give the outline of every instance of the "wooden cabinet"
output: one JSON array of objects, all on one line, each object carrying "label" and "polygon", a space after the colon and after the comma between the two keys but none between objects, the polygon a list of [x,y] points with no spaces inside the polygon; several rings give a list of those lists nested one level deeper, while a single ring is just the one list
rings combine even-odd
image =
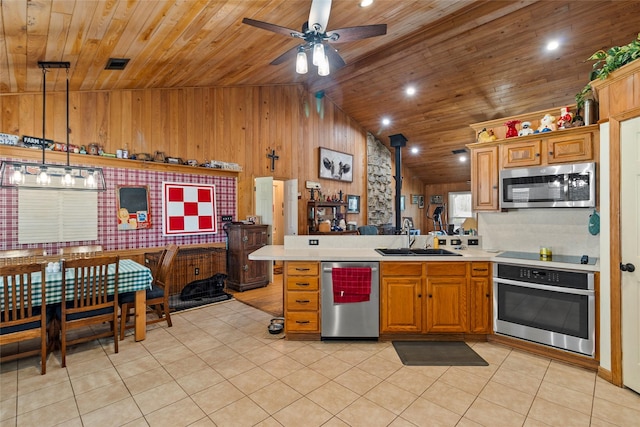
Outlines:
[{"label": "wooden cabinet", "polygon": [[320,330],[319,275],[319,263],[311,261],[289,261],[285,263],[284,274],[284,294],[285,329],[287,333],[315,334],[319,334]]},{"label": "wooden cabinet", "polygon": [[395,332],[422,332],[422,310],[423,302],[424,262],[382,262],[380,266],[381,270],[381,299],[380,328],[382,333]]},{"label": "wooden cabinet", "polygon": [[[330,221],[332,225],[333,223],[342,219],[346,220],[346,204],[341,202],[308,201],[307,206],[308,234],[312,234],[321,233],[320,223],[327,221]],[[325,230],[321,232],[328,232],[331,230]]]},{"label": "wooden cabinet", "polygon": [[534,141],[514,142],[506,144],[501,146],[502,162],[503,167],[515,167],[538,166],[541,164],[541,147],[542,141],[538,140],[532,140]]},{"label": "wooden cabinet", "polygon": [[463,333],[468,331],[469,327],[468,317],[467,284],[467,263],[459,262],[437,263],[427,263],[426,294],[426,332],[433,333]]},{"label": "wooden cabinet", "polygon": [[519,138],[513,141],[505,141],[501,146],[502,168],[537,166],[543,166],[553,164],[586,162],[594,160],[594,134],[598,132],[593,126],[587,126],[540,134]]},{"label": "wooden cabinet", "polygon": [[248,255],[252,252],[267,244],[268,234],[268,226],[255,224],[225,224],[225,231],[227,232],[228,244],[228,270],[227,287],[234,290],[242,291],[259,287],[265,287],[268,283],[268,266],[269,261],[261,261],[249,260]]},{"label": "wooden cabinet", "polygon": [[486,146],[471,149],[471,174],[473,209],[476,211],[494,211],[499,209],[499,178],[498,155],[498,145]]},{"label": "wooden cabinet", "polygon": [[470,324],[469,333],[487,334],[492,332],[492,298],[491,263],[487,262],[472,262],[471,266],[469,290],[470,308]]}]

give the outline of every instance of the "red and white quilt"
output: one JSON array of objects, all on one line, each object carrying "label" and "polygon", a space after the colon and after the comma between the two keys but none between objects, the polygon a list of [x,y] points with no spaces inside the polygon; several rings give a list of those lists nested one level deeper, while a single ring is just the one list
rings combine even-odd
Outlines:
[{"label": "red and white quilt", "polygon": [[217,234],[217,227],[215,185],[162,182],[163,225],[163,236],[175,236],[201,234]]}]

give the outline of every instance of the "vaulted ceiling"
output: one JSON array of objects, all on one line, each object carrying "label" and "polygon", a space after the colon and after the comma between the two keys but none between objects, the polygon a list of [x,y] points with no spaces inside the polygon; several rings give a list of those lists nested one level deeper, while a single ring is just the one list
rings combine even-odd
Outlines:
[{"label": "vaulted ceiling", "polygon": [[[307,75],[296,75],[293,61],[274,66],[269,63],[300,41],[241,23],[245,17],[299,30],[308,18],[311,0],[140,0],[114,1],[72,0],[1,0],[0,90],[3,94],[41,91],[41,73],[37,61],[70,61],[70,90],[91,90],[212,86],[305,84],[313,93],[320,91],[386,145],[391,134],[402,133],[408,140],[408,147],[418,147],[419,155],[403,151],[403,162],[426,184],[467,181],[470,167],[451,152],[474,140],[474,133],[468,124],[575,103],[574,96],[588,81],[592,63],[585,60],[596,50],[629,43],[639,32],[640,1],[531,1],[376,0],[368,9],[359,7],[359,0],[334,0],[327,29],[386,23],[387,35],[334,45],[348,65],[321,78],[312,69]],[[54,71],[47,77],[49,90],[64,90],[65,71]],[[131,59],[124,71],[104,70],[110,57]],[[561,46],[554,52],[545,51],[546,42],[556,38]],[[412,84],[418,92],[408,98],[403,89]],[[387,127],[380,123],[384,116],[392,121]]]}]

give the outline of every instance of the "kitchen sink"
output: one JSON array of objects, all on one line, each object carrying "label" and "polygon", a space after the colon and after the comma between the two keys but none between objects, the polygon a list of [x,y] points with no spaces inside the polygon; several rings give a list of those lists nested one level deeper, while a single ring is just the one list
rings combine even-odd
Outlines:
[{"label": "kitchen sink", "polygon": [[398,248],[383,248],[374,250],[384,256],[461,256],[460,254],[444,249],[420,249]]}]

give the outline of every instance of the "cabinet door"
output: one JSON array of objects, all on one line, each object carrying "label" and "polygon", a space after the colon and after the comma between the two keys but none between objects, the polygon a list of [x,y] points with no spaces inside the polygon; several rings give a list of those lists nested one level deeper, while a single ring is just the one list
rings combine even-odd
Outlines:
[{"label": "cabinet door", "polygon": [[422,279],[419,277],[383,277],[381,283],[381,332],[420,332],[422,329]]},{"label": "cabinet door", "polygon": [[570,162],[585,161],[593,160],[593,150],[592,133],[588,133],[571,136],[555,138],[549,138],[547,141],[547,149],[548,153],[547,161],[549,164]]},{"label": "cabinet door", "polygon": [[467,277],[427,277],[427,300],[426,331],[435,333],[464,332],[468,332]]},{"label": "cabinet door", "polygon": [[506,143],[501,146],[502,156],[502,167],[508,167],[536,166],[541,164],[541,140],[533,140],[535,141],[530,141],[515,143]]},{"label": "cabinet door", "polygon": [[241,243],[243,248],[248,250],[250,249],[259,248],[267,244],[267,226],[260,226],[258,227],[249,227],[242,230],[242,241]]},{"label": "cabinet door", "polygon": [[470,283],[470,332],[475,333],[484,334],[491,333],[492,308],[491,285],[491,280],[487,277],[472,277]]},{"label": "cabinet door", "polygon": [[498,167],[498,146],[490,146],[492,147],[475,148],[471,150],[471,170],[472,192],[473,206],[474,210],[491,211],[495,211],[499,209],[498,189],[499,180]]}]

